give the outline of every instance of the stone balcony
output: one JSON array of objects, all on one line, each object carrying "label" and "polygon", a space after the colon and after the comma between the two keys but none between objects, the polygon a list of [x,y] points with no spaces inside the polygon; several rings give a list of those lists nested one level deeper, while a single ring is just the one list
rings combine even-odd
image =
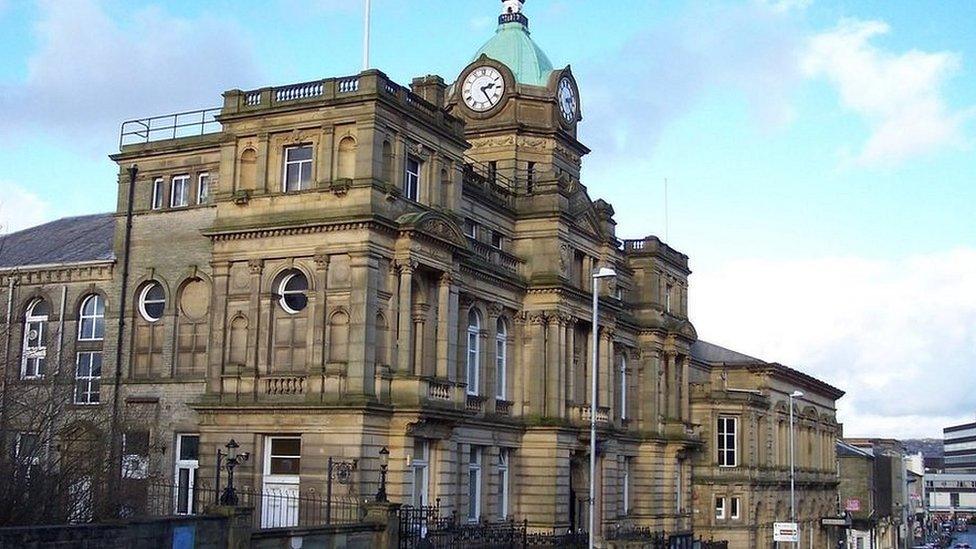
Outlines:
[{"label": "stone balcony", "polygon": [[[583,426],[588,426],[591,422],[591,407],[587,405],[574,405],[570,407],[570,418],[573,423]],[[596,424],[607,427],[610,423],[610,407],[598,406],[596,410]]]}]

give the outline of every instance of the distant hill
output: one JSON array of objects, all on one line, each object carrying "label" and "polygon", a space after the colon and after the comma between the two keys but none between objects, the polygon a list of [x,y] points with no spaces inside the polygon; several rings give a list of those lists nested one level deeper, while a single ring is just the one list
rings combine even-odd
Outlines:
[{"label": "distant hill", "polygon": [[926,438],[924,439],[910,439],[900,440],[906,449],[907,453],[912,454],[921,452],[924,457],[935,458],[939,458],[943,457],[943,440],[934,438]]}]

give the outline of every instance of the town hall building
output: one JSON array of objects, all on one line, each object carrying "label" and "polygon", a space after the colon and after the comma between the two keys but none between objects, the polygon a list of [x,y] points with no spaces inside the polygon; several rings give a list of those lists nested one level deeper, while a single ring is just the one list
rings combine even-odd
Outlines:
[{"label": "town hall building", "polygon": [[[830,535],[818,521],[836,513],[835,402],[844,393],[803,373],[701,342],[688,316],[689,258],[653,235],[629,240],[615,234],[614,208],[581,180],[580,168],[589,149],[577,139],[585,104],[571,66],[555,66],[531,37],[522,0],[504,0],[496,34],[450,80],[426,75],[403,87],[378,70],[284,86],[225,91],[219,109],[129,121],[122,126],[115,212],[57,220],[0,239],[0,310],[5,313],[3,427],[6,445],[16,451],[40,436],[24,419],[25,392],[66,375],[54,438],[70,433],[89,453],[101,436],[118,442],[123,477],[159,478],[178,486],[187,512],[194,487],[212,484],[216,454],[232,438],[249,457],[236,470],[235,482],[254,490],[297,495],[325,492],[329,458],[354,463],[345,493],[372,498],[380,482],[380,449],[389,449],[387,492],[391,501],[412,505],[434,505],[467,521],[523,519],[536,530],[586,530],[588,517],[592,272],[608,266],[617,276],[598,282],[596,525],[601,534],[622,525],[734,540],[733,547],[771,547],[771,522],[788,520],[789,482],[784,474],[786,394],[803,390],[797,445],[804,453],[798,489],[804,531],[822,547]],[[80,467],[76,491],[95,494],[110,482]]]}]

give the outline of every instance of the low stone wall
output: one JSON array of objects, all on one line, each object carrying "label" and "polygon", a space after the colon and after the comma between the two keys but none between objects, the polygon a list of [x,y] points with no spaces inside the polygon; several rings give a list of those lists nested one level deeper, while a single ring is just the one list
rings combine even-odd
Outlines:
[{"label": "low stone wall", "polygon": [[382,546],[378,544],[385,529],[383,525],[371,524],[356,524],[326,527],[306,528],[284,528],[256,531],[251,534],[251,549],[334,549],[344,548],[359,549],[381,549]]},{"label": "low stone wall", "polygon": [[184,549],[226,549],[229,521],[227,517],[194,516],[166,518],[108,523],[7,528],[0,528],[0,549],[25,549],[46,548],[69,549],[163,548]]}]

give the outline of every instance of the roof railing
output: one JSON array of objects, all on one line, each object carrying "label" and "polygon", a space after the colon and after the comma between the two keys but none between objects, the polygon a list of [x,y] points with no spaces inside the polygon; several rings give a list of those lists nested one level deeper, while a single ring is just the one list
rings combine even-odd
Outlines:
[{"label": "roof railing", "polygon": [[222,128],[216,117],[221,113],[221,108],[210,108],[200,110],[188,111],[152,117],[123,121],[120,131],[119,148],[129,145],[145,143],[162,140],[196,136],[220,132]]}]

